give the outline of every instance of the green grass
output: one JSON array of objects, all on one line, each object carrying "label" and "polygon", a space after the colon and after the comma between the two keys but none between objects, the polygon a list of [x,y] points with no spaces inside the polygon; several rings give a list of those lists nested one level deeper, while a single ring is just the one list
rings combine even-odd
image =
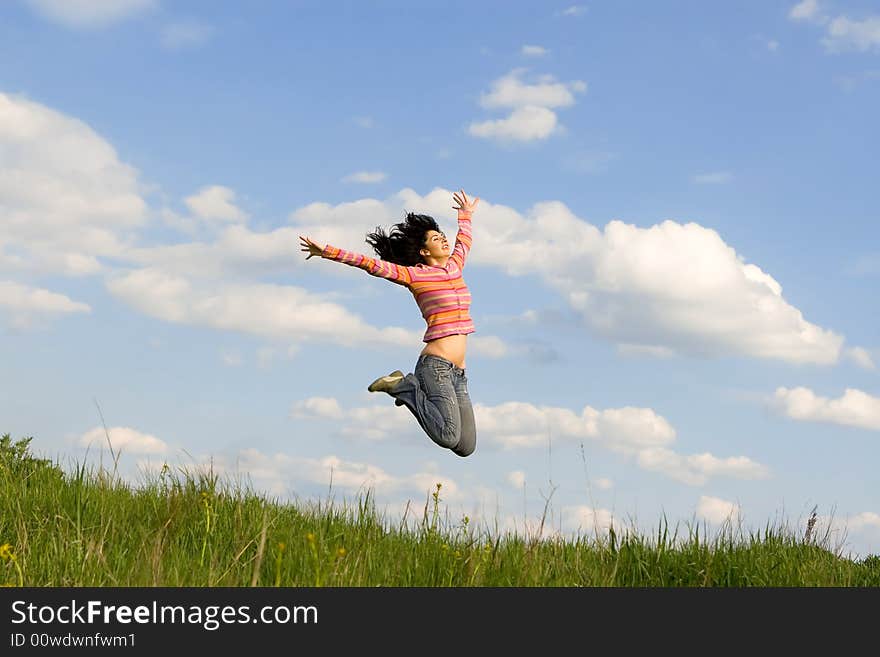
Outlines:
[{"label": "green grass", "polygon": [[390,524],[378,514],[369,493],[347,507],[328,502],[304,505],[282,504],[211,475],[164,471],[134,488],[105,470],[77,466],[69,473],[47,460],[35,458],[28,452],[29,438],[13,442],[8,434],[0,438],[0,584],[16,586],[421,586],[566,586],[617,587],[880,586],[880,558],[873,556],[857,562],[839,556],[817,537],[797,537],[785,530],[768,527],[759,534],[744,536],[729,529],[710,538],[693,528],[682,538],[662,524],[655,535],[643,538],[628,530],[601,536],[547,540],[475,530],[465,518],[453,523],[444,518],[439,487],[428,496],[425,506],[409,513],[417,522]]}]

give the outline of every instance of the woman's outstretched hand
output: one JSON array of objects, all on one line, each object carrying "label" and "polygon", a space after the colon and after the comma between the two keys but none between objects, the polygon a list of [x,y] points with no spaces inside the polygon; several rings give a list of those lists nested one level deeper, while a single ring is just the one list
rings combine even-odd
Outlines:
[{"label": "woman's outstretched hand", "polygon": [[314,256],[321,256],[324,248],[323,246],[307,237],[300,236],[300,239],[303,252],[309,252],[305,259],[307,260]]},{"label": "woman's outstretched hand", "polygon": [[479,197],[474,198],[472,201],[469,201],[464,191],[459,189],[459,192],[453,194],[456,205],[451,206],[457,210],[462,210],[470,212],[473,212],[479,202]]}]

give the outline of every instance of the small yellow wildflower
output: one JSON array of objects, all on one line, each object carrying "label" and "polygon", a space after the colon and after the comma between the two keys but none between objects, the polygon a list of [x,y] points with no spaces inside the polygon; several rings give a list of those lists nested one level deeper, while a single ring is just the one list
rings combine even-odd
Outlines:
[{"label": "small yellow wildflower", "polygon": [[307,532],[306,538],[309,543],[314,543],[315,541],[315,536],[313,533],[309,532],[308,534]]},{"label": "small yellow wildflower", "polygon": [[12,547],[10,543],[5,543],[2,545],[0,545],[0,559],[3,559],[5,561],[14,559],[15,557],[12,551]]},{"label": "small yellow wildflower", "polygon": [[283,542],[279,542],[277,545],[279,550],[283,552],[285,550],[286,546],[287,545]]},{"label": "small yellow wildflower", "polygon": [[340,547],[337,551],[337,557],[340,558],[344,557],[346,553],[346,549],[344,547]]}]

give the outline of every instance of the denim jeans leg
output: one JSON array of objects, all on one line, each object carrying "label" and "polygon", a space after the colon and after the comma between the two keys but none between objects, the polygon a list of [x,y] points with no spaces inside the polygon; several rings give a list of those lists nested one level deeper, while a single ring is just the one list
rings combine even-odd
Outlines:
[{"label": "denim jeans leg", "polygon": [[467,378],[464,370],[458,370],[457,375],[454,379],[454,385],[457,397],[460,420],[460,439],[458,444],[453,450],[458,456],[466,457],[474,452],[476,445],[476,429],[473,409],[467,386]]},{"label": "denim jeans leg", "polygon": [[390,394],[404,404],[413,414],[426,434],[437,444],[448,449],[455,449],[460,442],[461,426],[458,397],[454,381],[453,364],[444,359],[429,355],[420,357],[416,364],[414,373],[406,375]]}]

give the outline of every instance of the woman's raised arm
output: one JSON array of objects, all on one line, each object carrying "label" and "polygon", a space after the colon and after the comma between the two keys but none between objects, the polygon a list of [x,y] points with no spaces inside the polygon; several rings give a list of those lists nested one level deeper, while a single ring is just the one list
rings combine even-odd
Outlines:
[{"label": "woman's raised arm", "polygon": [[407,267],[353,252],[346,251],[329,245],[322,245],[307,237],[300,236],[302,251],[308,252],[306,259],[317,256],[359,268],[374,276],[386,279],[402,285],[409,285],[411,281],[411,275]]}]

